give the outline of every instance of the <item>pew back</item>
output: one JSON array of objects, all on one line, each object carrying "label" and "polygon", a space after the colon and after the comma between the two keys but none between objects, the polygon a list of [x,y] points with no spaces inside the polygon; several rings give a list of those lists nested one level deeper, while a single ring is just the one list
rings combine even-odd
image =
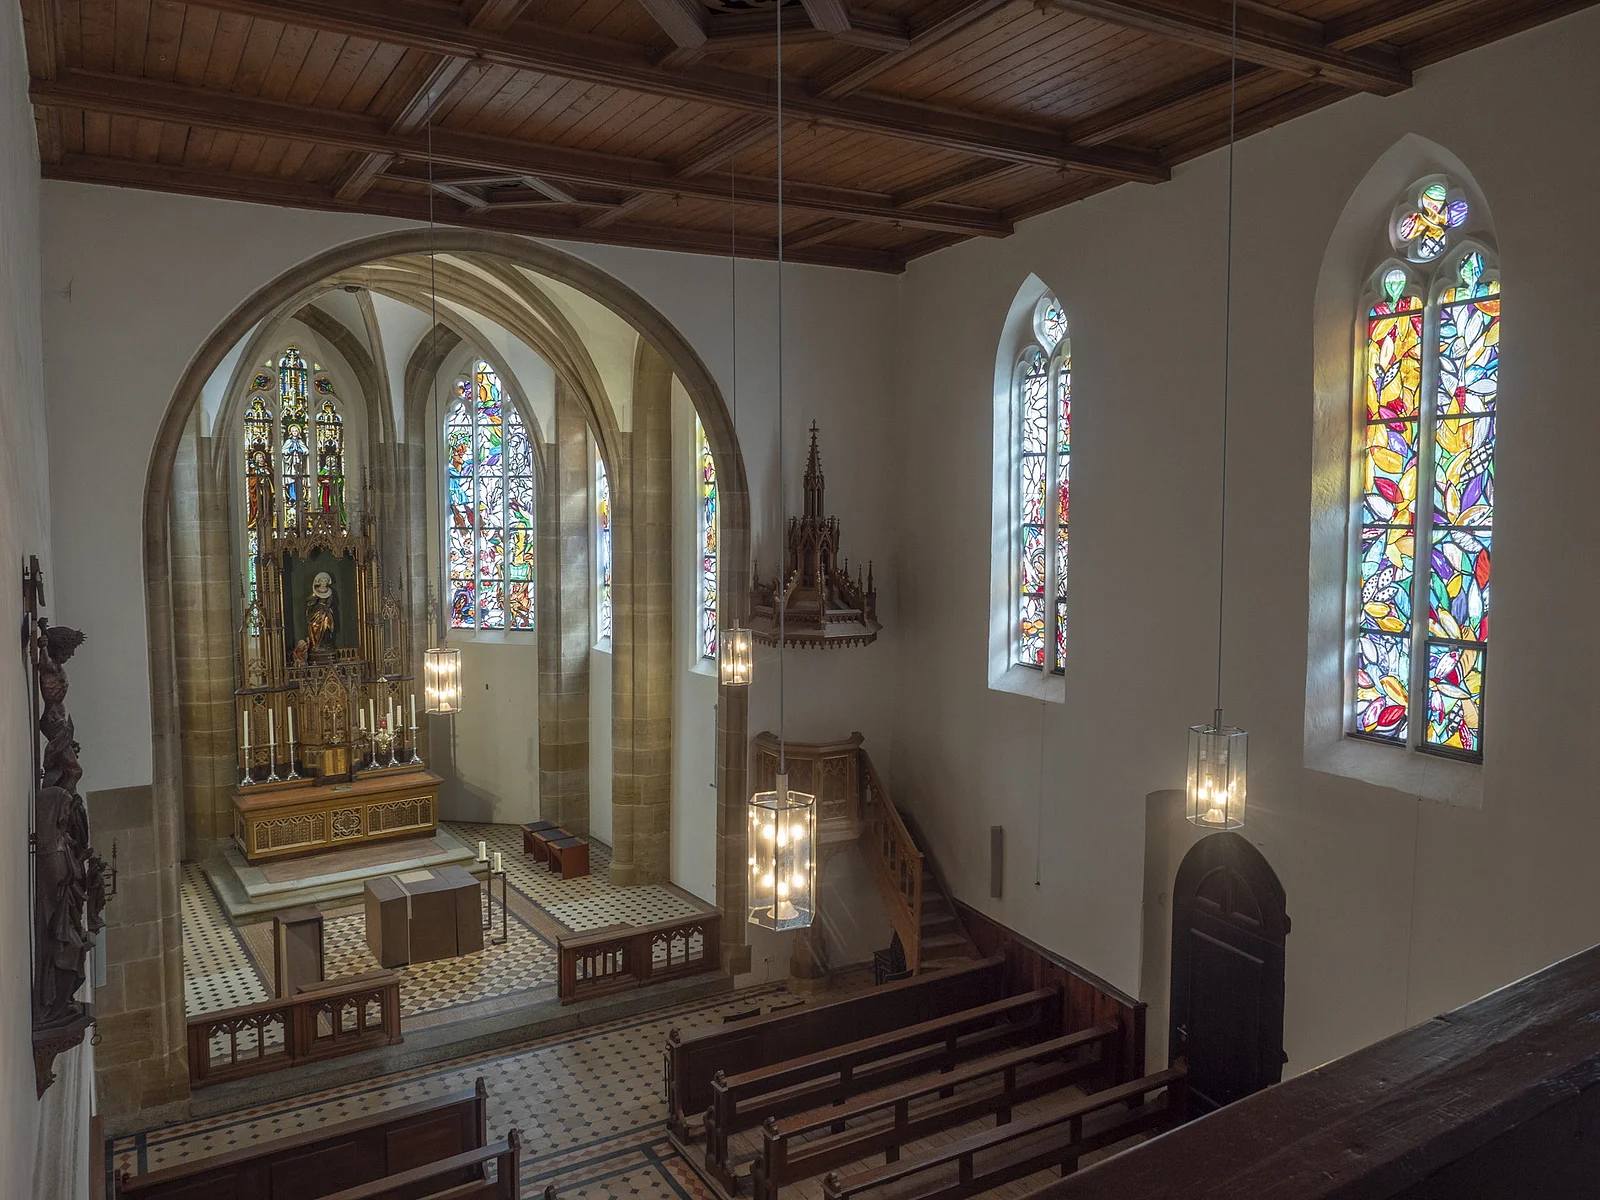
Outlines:
[{"label": "pew back", "polygon": [[705,1112],[712,1099],[712,1081],[717,1072],[734,1075],[879,1034],[1002,998],[1005,994],[1004,962],[998,956],[962,969],[930,973],[880,987],[859,996],[789,1012],[775,1013],[686,1035],[671,1030],[666,1051],[666,1076],[670,1128],[684,1141],[694,1136],[689,1123]]},{"label": "pew back", "polygon": [[[521,1141],[519,1132],[514,1126],[504,1139],[490,1145],[391,1175],[327,1196],[323,1200],[519,1200],[520,1158]],[[553,1189],[546,1189],[547,1200],[553,1200]],[[494,1166],[493,1179],[487,1169],[491,1162]]]},{"label": "pew back", "polygon": [[[471,1089],[330,1125],[311,1131],[139,1175],[118,1175],[113,1184],[117,1200],[222,1200],[226,1197],[248,1197],[252,1200],[316,1200],[345,1189],[484,1147],[487,1140],[487,1092],[481,1076]],[[470,1182],[465,1175],[455,1182]]]}]

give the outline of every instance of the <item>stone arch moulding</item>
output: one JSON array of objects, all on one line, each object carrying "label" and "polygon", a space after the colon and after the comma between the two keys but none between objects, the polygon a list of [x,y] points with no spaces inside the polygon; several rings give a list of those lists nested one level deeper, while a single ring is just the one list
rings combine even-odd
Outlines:
[{"label": "stone arch moulding", "polygon": [[[654,306],[620,280],[565,251],[514,235],[478,230],[417,228],[374,235],[331,248],[283,272],[236,306],[196,351],[178,381],[157,433],[147,470],[143,510],[145,586],[152,725],[153,833],[158,863],[175,864],[182,836],[181,758],[169,524],[174,465],[184,429],[206,382],[232,348],[254,328],[313,299],[324,280],[342,271],[402,255],[430,253],[488,256],[572,286],[616,313],[662,356],[682,383],[706,431],[722,487],[724,552],[719,569],[719,593],[734,602],[725,619],[742,621],[749,588],[750,502],[746,471],[729,409],[712,373],[689,342]],[[749,971],[749,949],[744,943],[744,818],[742,798],[747,792],[748,709],[744,689],[720,687],[718,710],[717,900],[723,912],[721,958],[733,974]],[[167,990],[165,1054],[184,1055],[182,987]],[[159,909],[177,916],[176,873],[163,871]],[[179,944],[162,947],[169,977],[182,952]]]},{"label": "stone arch moulding", "polygon": [[1482,766],[1376,745],[1345,736],[1347,664],[1346,609],[1355,550],[1349,517],[1354,501],[1355,414],[1361,375],[1361,344],[1355,322],[1371,271],[1390,251],[1387,230],[1397,197],[1416,180],[1440,172],[1462,186],[1473,213],[1465,238],[1497,249],[1493,213],[1471,169],[1444,146],[1409,132],[1378,157],[1355,187],[1331,231],[1318,273],[1312,315],[1312,459],[1310,472],[1307,646],[1303,757],[1306,768],[1391,788],[1407,795],[1472,807],[1482,806]]}]

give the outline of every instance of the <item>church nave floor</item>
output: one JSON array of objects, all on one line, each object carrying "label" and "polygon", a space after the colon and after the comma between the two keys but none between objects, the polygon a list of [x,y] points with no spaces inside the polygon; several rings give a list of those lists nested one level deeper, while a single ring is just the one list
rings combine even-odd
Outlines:
[{"label": "church nave floor", "polygon": [[[610,848],[591,841],[591,875],[565,881],[523,855],[519,826],[449,823],[450,830],[472,847],[481,839],[503,854],[508,882],[507,943],[491,944],[502,928],[499,885],[494,888],[492,929],[485,932],[485,949],[473,954],[400,968],[402,1014],[406,1029],[414,1030],[475,1019],[555,999],[558,962],[555,945],[557,937],[616,924],[644,924],[705,911],[711,908],[677,889],[654,885],[616,889],[609,884]],[[272,922],[231,923],[198,863],[183,863],[180,878],[185,964],[185,1003],[190,1017],[272,998]],[[359,903],[324,908],[326,975],[330,979],[377,969],[378,964],[366,946],[364,913]]]}]

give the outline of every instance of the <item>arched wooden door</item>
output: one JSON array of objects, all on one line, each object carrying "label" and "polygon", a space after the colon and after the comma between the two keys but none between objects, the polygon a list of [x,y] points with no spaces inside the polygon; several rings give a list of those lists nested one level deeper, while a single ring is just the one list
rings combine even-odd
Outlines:
[{"label": "arched wooden door", "polygon": [[1174,885],[1169,1057],[1187,1060],[1191,1103],[1200,1115],[1281,1080],[1283,1061],[1285,945],[1290,926],[1283,887],[1261,853],[1237,833],[1217,833],[1200,840],[1184,857]]}]

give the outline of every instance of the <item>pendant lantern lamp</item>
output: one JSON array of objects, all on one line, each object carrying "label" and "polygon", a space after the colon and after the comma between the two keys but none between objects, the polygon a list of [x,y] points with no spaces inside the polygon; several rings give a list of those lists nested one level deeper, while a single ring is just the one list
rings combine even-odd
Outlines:
[{"label": "pendant lantern lamp", "polygon": [[1227,490],[1228,472],[1228,423],[1231,373],[1231,334],[1234,202],[1234,163],[1236,143],[1238,36],[1238,0],[1232,0],[1231,11],[1230,101],[1227,181],[1225,322],[1221,436],[1221,518],[1219,528],[1219,556],[1216,705],[1212,724],[1191,726],[1188,733],[1186,817],[1194,826],[1207,831],[1237,830],[1244,825],[1247,791],[1247,731],[1225,724],[1222,707],[1224,646]]},{"label": "pendant lantern lamp", "polygon": [[753,670],[752,640],[750,631],[736,623],[722,632],[719,650],[719,682],[725,686],[748,686],[751,682]]},{"label": "pendant lantern lamp", "polygon": [[460,649],[440,647],[427,649],[425,653],[425,691],[426,711],[430,714],[448,715],[461,711],[463,696]]},{"label": "pendant lantern lamp", "polygon": [[[816,866],[816,796],[789,789],[784,734],[784,642],[785,600],[780,597],[778,654],[779,760],[773,790],[753,793],[748,806],[749,874],[747,896],[750,923],[776,932],[811,927],[815,914]],[[787,526],[782,478],[784,458],[783,311],[783,200],[782,5],[776,6],[777,20],[777,293],[777,452],[781,529]],[[727,633],[720,672],[725,681],[730,670],[739,675],[741,654],[743,682],[749,682],[750,632],[736,627]]]},{"label": "pendant lantern lamp", "polygon": [[787,774],[777,774],[774,790],[754,794],[749,806],[750,876],[748,894],[750,923],[775,931],[809,927],[813,921],[815,900],[815,796],[789,790]]}]

